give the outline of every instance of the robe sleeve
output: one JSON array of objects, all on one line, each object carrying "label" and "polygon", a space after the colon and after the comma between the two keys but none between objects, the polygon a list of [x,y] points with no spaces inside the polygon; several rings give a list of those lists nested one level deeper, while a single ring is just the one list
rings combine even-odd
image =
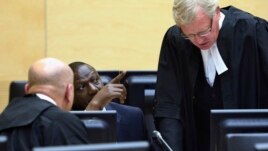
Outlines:
[{"label": "robe sleeve", "polygon": [[175,150],[181,150],[182,147],[189,151],[196,146],[192,144],[193,140],[194,133],[191,108],[192,108],[190,95],[191,93],[190,86],[189,65],[188,58],[189,52],[195,49],[189,41],[183,39],[179,34],[178,26],[174,26],[169,29],[164,37],[161,48],[159,61],[157,74],[156,97],[156,104],[154,110],[156,128],[162,133],[163,137],[171,147]]},{"label": "robe sleeve", "polygon": [[180,80],[182,79],[182,70],[179,57],[179,52],[177,49],[178,42],[177,44],[176,41],[177,27],[174,26],[169,29],[164,37],[161,48],[158,66],[157,76],[156,95],[155,117],[165,117],[179,119],[180,117],[180,110],[182,99],[182,95],[183,95],[181,90],[182,84]]}]

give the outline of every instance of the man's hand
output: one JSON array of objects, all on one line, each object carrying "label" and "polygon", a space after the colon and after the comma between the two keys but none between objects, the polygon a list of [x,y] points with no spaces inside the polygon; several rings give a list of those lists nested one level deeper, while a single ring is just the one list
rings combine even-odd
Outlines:
[{"label": "man's hand", "polygon": [[109,83],[102,87],[92,99],[88,105],[86,109],[87,110],[100,110],[113,100],[113,99],[118,98],[120,99],[120,103],[124,103],[124,101],[126,98],[126,93],[127,95],[126,89],[124,85],[120,83],[123,78],[126,74],[126,71],[122,71],[113,79]]},{"label": "man's hand", "polygon": [[[127,72],[128,71],[120,71],[118,75],[108,83],[115,84],[120,84],[122,79],[123,79]],[[123,87],[123,91],[120,97],[117,97],[120,99],[120,103],[123,104],[126,98],[127,92],[125,87],[122,83]]]},{"label": "man's hand", "polygon": [[127,72],[125,71],[120,71],[118,75],[108,83],[111,83],[116,84],[120,84],[122,79],[123,79]]}]

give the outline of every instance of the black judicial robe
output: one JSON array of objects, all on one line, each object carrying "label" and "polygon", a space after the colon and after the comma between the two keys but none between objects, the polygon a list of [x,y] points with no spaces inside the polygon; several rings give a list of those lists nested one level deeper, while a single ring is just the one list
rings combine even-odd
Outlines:
[{"label": "black judicial robe", "polygon": [[[224,109],[240,108],[267,108],[268,104],[268,26],[267,21],[240,10],[234,7],[230,6],[220,10],[225,14],[225,18],[217,40],[217,44],[220,54],[229,70],[219,76],[221,87],[221,93]],[[164,37],[161,49],[158,67],[157,83],[156,90],[156,103],[154,113],[155,118],[178,119],[182,122],[184,137],[184,150],[191,151],[195,151],[195,141],[196,139],[194,130],[196,125],[194,124],[193,107],[193,94],[196,82],[197,75],[202,59],[200,49],[195,46],[189,41],[182,38],[178,27],[174,26],[169,28]],[[171,134],[161,134],[171,146],[175,146],[174,141],[178,140],[180,136],[169,138]],[[172,128],[172,124],[165,126]],[[177,130],[173,129],[174,133]],[[175,151],[178,149],[174,148]]]},{"label": "black judicial robe", "polygon": [[88,135],[85,127],[81,121],[76,116],[64,111],[63,111],[53,104],[47,101],[41,99],[34,95],[29,95],[24,97],[13,100],[5,109],[0,116],[0,134],[5,134],[8,138],[8,142],[7,147],[9,151],[31,151],[33,147],[40,146],[54,146],[58,145],[79,144],[84,144],[88,143]]}]

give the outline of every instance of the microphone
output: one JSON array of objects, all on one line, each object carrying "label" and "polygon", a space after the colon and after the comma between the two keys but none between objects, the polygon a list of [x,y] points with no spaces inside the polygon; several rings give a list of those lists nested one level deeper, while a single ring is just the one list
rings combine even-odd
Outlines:
[{"label": "microphone", "polygon": [[153,131],[154,137],[156,137],[158,141],[161,145],[161,146],[165,148],[169,151],[173,151],[169,145],[167,143],[162,137],[161,133],[159,131],[155,130]]}]

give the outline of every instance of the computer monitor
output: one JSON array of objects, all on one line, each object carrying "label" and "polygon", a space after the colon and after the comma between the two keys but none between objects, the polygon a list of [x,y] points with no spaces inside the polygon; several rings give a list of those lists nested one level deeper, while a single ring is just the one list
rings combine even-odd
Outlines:
[{"label": "computer monitor", "polygon": [[145,141],[139,141],[137,142],[129,142],[111,143],[94,144],[82,145],[72,145],[47,147],[35,147],[34,146],[33,151],[149,151],[149,146],[150,148],[149,142]]},{"label": "computer monitor", "polygon": [[227,151],[227,134],[232,133],[268,133],[268,110],[266,109],[225,109],[223,110],[211,110],[210,131],[210,147],[211,151]]},{"label": "computer monitor", "polygon": [[89,136],[89,142],[94,143],[117,142],[116,137],[117,128],[116,119],[116,111],[114,110],[111,110],[107,111],[69,111],[74,114],[79,118],[80,118],[85,125],[87,129]]},{"label": "computer monitor", "polygon": [[128,82],[126,83],[127,95],[126,104],[132,106],[138,107],[143,111],[144,115],[146,129],[148,138],[152,138],[153,134],[152,133],[155,128],[153,114],[153,107],[155,94],[156,80],[157,78],[156,73],[146,73],[142,74],[142,73],[136,75],[132,73],[133,75],[128,76],[126,80]]},{"label": "computer monitor", "polygon": [[254,148],[255,150],[253,151],[268,151],[268,142],[264,142],[266,143],[259,143],[255,144]]},{"label": "computer monitor", "polygon": [[268,133],[230,133],[226,135],[227,141],[227,147],[226,147],[228,151],[254,151],[255,144],[259,143],[263,143],[268,142]]},{"label": "computer monitor", "polygon": [[7,136],[4,135],[0,135],[0,149],[4,151],[8,150],[7,149],[7,140],[8,142],[7,138],[8,140]]}]

